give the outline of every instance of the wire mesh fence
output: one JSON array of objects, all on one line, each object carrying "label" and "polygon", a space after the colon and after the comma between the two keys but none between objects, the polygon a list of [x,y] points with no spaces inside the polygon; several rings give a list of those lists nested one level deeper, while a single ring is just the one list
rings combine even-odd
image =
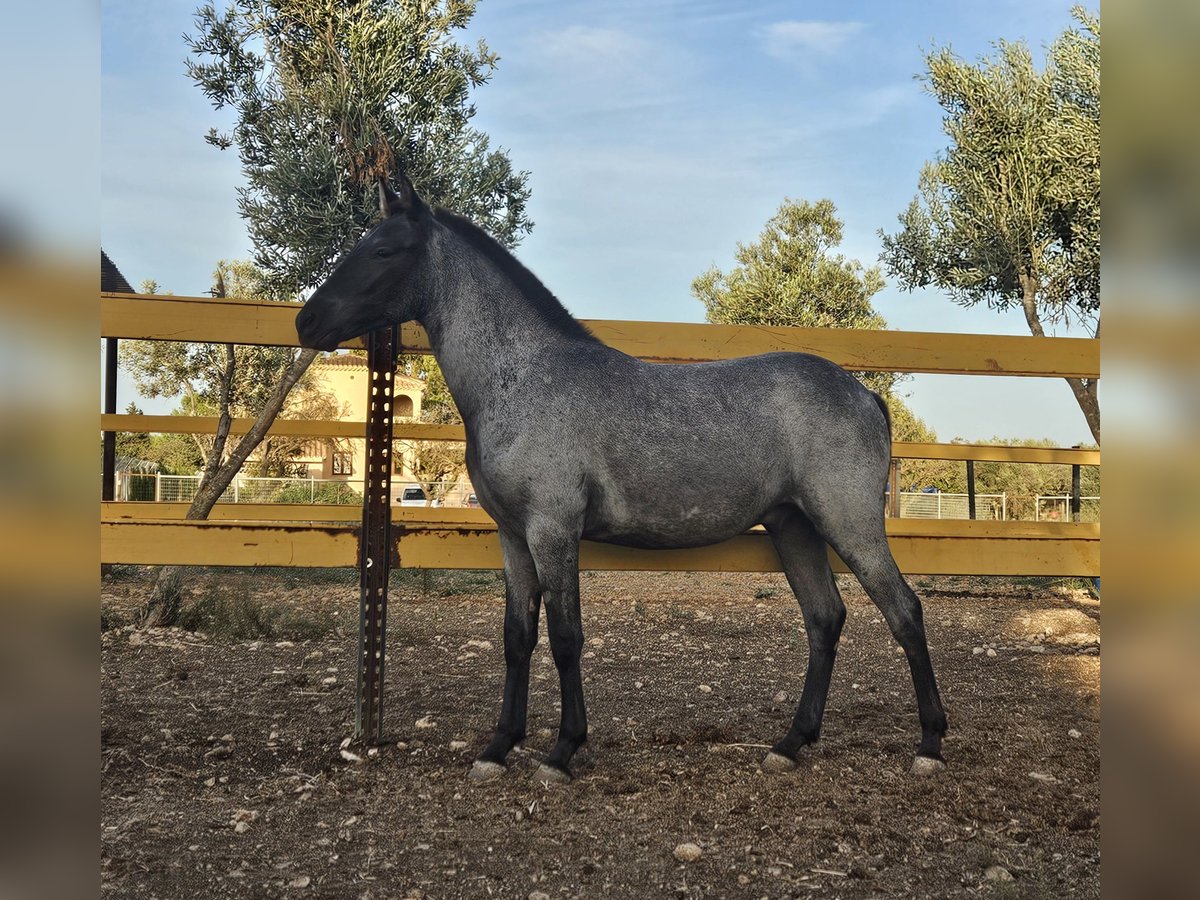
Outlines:
[{"label": "wire mesh fence", "polygon": [[[902,492],[898,495],[900,518],[943,519],[970,519],[969,494],[944,493]],[[1003,520],[1007,518],[1007,496],[1003,494],[976,494],[976,520]]]},{"label": "wire mesh fence", "polygon": [[[362,503],[362,481],[350,479],[290,478],[268,478],[237,476],[218,502],[233,503],[356,504]],[[1072,521],[1069,495],[1011,495],[1007,493],[976,494],[976,520]],[[200,476],[128,472],[118,472],[115,499],[125,501],[192,502],[199,486]],[[425,483],[393,481],[392,500],[394,505],[463,508],[478,507],[471,482],[462,479],[452,482]],[[969,496],[964,493],[901,491],[898,498],[900,518],[920,519],[970,519]],[[1098,522],[1100,517],[1100,496],[1083,496],[1081,500],[1079,522]]]},{"label": "wire mesh fence", "polygon": [[[310,477],[274,478],[237,476],[217,502],[229,503],[358,504],[362,503],[362,479],[326,479]],[[173,475],[157,473],[117,472],[115,499],[123,501],[164,502],[192,502],[202,480],[200,475]],[[467,507],[478,506],[470,482],[461,481],[421,483],[394,481],[392,487],[393,503],[397,505]]]}]

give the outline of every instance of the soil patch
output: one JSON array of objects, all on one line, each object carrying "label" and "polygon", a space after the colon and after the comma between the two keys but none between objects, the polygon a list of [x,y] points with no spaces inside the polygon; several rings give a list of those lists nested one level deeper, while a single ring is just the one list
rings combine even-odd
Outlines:
[{"label": "soil patch", "polygon": [[347,580],[297,576],[243,578],[242,590],[255,600],[291,610],[296,621],[328,623],[323,637],[242,640],[125,625],[150,588],[144,573],[124,572],[102,586],[102,688],[101,875],[105,895],[172,898],[641,897],[1099,897],[1099,606],[1084,594],[1034,581],[918,579],[934,661],[951,728],[944,747],[950,768],[941,778],[915,779],[907,773],[920,734],[907,664],[874,606],[852,580],[841,580],[848,613],[821,739],[791,775],[765,775],[758,766],[767,748],[788,727],[803,681],[807,650],[799,611],[781,575],[585,573],[582,580],[590,741],[576,760],[573,784],[548,788],[532,778],[557,726],[558,683],[544,634],[535,654],[530,695],[530,736],[502,780],[477,786],[465,777],[498,716],[503,673],[502,586],[492,573],[407,578],[391,591],[385,716],[391,739],[378,749],[344,745],[353,717],[358,590]]}]

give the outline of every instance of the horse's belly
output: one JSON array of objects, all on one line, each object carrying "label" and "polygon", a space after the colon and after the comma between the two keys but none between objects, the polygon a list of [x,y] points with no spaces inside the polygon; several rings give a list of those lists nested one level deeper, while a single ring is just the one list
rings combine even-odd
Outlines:
[{"label": "horse's belly", "polygon": [[743,532],[760,521],[763,512],[756,503],[753,507],[695,503],[691,504],[666,504],[656,507],[649,504],[626,505],[622,508],[613,508],[616,504],[607,504],[599,509],[589,511],[582,536],[586,539],[641,548],[670,549],[702,546],[721,542]]}]

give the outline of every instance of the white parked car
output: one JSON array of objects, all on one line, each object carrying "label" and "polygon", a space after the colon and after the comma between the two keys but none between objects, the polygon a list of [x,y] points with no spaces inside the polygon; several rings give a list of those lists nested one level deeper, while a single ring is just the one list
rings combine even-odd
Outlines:
[{"label": "white parked car", "polygon": [[402,507],[422,507],[426,506],[426,495],[423,489],[418,485],[405,485],[401,489],[395,501]]}]

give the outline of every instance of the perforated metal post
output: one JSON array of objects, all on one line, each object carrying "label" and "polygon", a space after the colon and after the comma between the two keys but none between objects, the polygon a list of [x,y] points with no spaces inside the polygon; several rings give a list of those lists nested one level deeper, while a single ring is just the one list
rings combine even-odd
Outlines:
[{"label": "perforated metal post", "polygon": [[372,332],[368,339],[368,363],[369,371],[363,518],[360,539],[360,632],[354,737],[374,744],[382,741],[383,703],[387,595],[391,561],[390,508],[391,452],[395,363],[399,342],[398,326]]}]

